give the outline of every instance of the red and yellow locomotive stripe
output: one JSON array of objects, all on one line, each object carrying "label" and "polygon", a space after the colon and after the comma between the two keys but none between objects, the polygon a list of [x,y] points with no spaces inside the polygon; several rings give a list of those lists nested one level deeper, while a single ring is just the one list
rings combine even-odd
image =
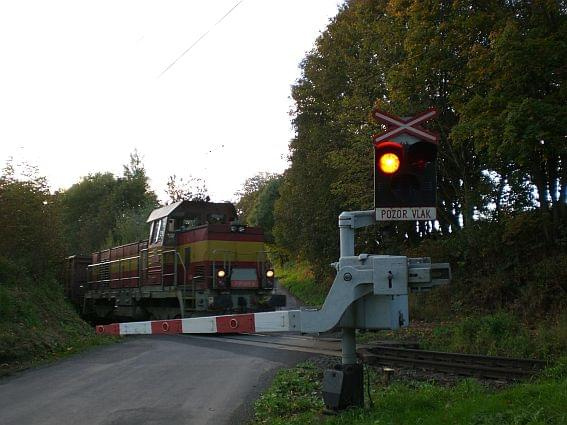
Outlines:
[{"label": "red and yellow locomotive stripe", "polygon": [[[232,232],[229,225],[219,224],[209,225],[176,233],[174,245],[162,246],[139,247],[138,255],[123,255],[122,251],[110,254],[109,262],[103,262],[92,266],[90,280],[95,283],[92,288],[101,287],[122,288],[162,284],[168,286],[185,283],[191,284],[197,276],[196,286],[201,289],[211,286],[213,279],[212,273],[213,269],[243,268],[256,270],[257,278],[254,284],[252,279],[241,288],[258,288],[261,282],[266,260],[263,232],[259,229],[246,228],[244,232]],[[131,254],[131,250],[123,249],[124,254]],[[174,273],[176,263],[178,273]]]}]

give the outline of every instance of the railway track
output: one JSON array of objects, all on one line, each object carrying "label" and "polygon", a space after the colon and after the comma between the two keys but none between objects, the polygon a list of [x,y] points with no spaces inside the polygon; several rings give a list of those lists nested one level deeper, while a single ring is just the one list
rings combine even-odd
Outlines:
[{"label": "railway track", "polygon": [[455,374],[463,376],[471,376],[485,379],[524,380],[546,367],[546,363],[540,360],[486,356],[430,351],[389,347],[377,346],[358,350],[359,355],[365,363],[378,366],[408,367],[425,370]]},{"label": "railway track", "polygon": [[[475,377],[485,379],[508,380],[506,381],[526,379],[544,368],[546,363],[540,360],[474,355],[421,350],[414,348],[416,344],[406,344],[403,348],[398,345],[362,345],[358,351],[360,358],[366,363],[371,365],[410,368],[434,372],[440,372],[454,375]],[[341,355],[340,340],[335,338],[320,338],[311,336],[290,334],[284,335],[263,334],[258,333],[243,335],[222,335],[214,338],[226,343],[248,345],[290,351],[297,351],[339,358]],[[211,339],[207,336],[189,336],[198,339]]]}]

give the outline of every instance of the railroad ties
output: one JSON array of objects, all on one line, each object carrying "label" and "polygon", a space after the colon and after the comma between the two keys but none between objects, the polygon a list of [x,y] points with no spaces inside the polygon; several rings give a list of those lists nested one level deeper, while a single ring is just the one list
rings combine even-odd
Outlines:
[{"label": "railroad ties", "polygon": [[540,360],[485,356],[399,348],[378,346],[358,350],[360,356],[364,362],[371,365],[380,366],[410,367],[416,369],[441,372],[487,379],[521,380],[529,377],[546,367],[546,363]]}]

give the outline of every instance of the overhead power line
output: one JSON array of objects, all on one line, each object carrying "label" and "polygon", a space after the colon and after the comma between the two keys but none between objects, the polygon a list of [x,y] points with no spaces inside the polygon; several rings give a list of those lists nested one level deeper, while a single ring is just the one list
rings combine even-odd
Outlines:
[{"label": "overhead power line", "polygon": [[171,63],[162,71],[158,77],[159,79],[163,75],[169,70],[184,56],[194,47],[205,37],[218,25],[234,10],[245,0],[240,0],[231,8],[213,25],[194,42],[182,53]]}]

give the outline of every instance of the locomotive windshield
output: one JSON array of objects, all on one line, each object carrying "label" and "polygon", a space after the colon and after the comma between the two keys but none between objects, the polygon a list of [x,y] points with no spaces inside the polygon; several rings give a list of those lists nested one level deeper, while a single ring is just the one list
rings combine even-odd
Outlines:
[{"label": "locomotive windshield", "polygon": [[150,237],[150,243],[155,244],[163,241],[164,236],[165,232],[167,217],[164,217],[160,219],[152,222]]}]

